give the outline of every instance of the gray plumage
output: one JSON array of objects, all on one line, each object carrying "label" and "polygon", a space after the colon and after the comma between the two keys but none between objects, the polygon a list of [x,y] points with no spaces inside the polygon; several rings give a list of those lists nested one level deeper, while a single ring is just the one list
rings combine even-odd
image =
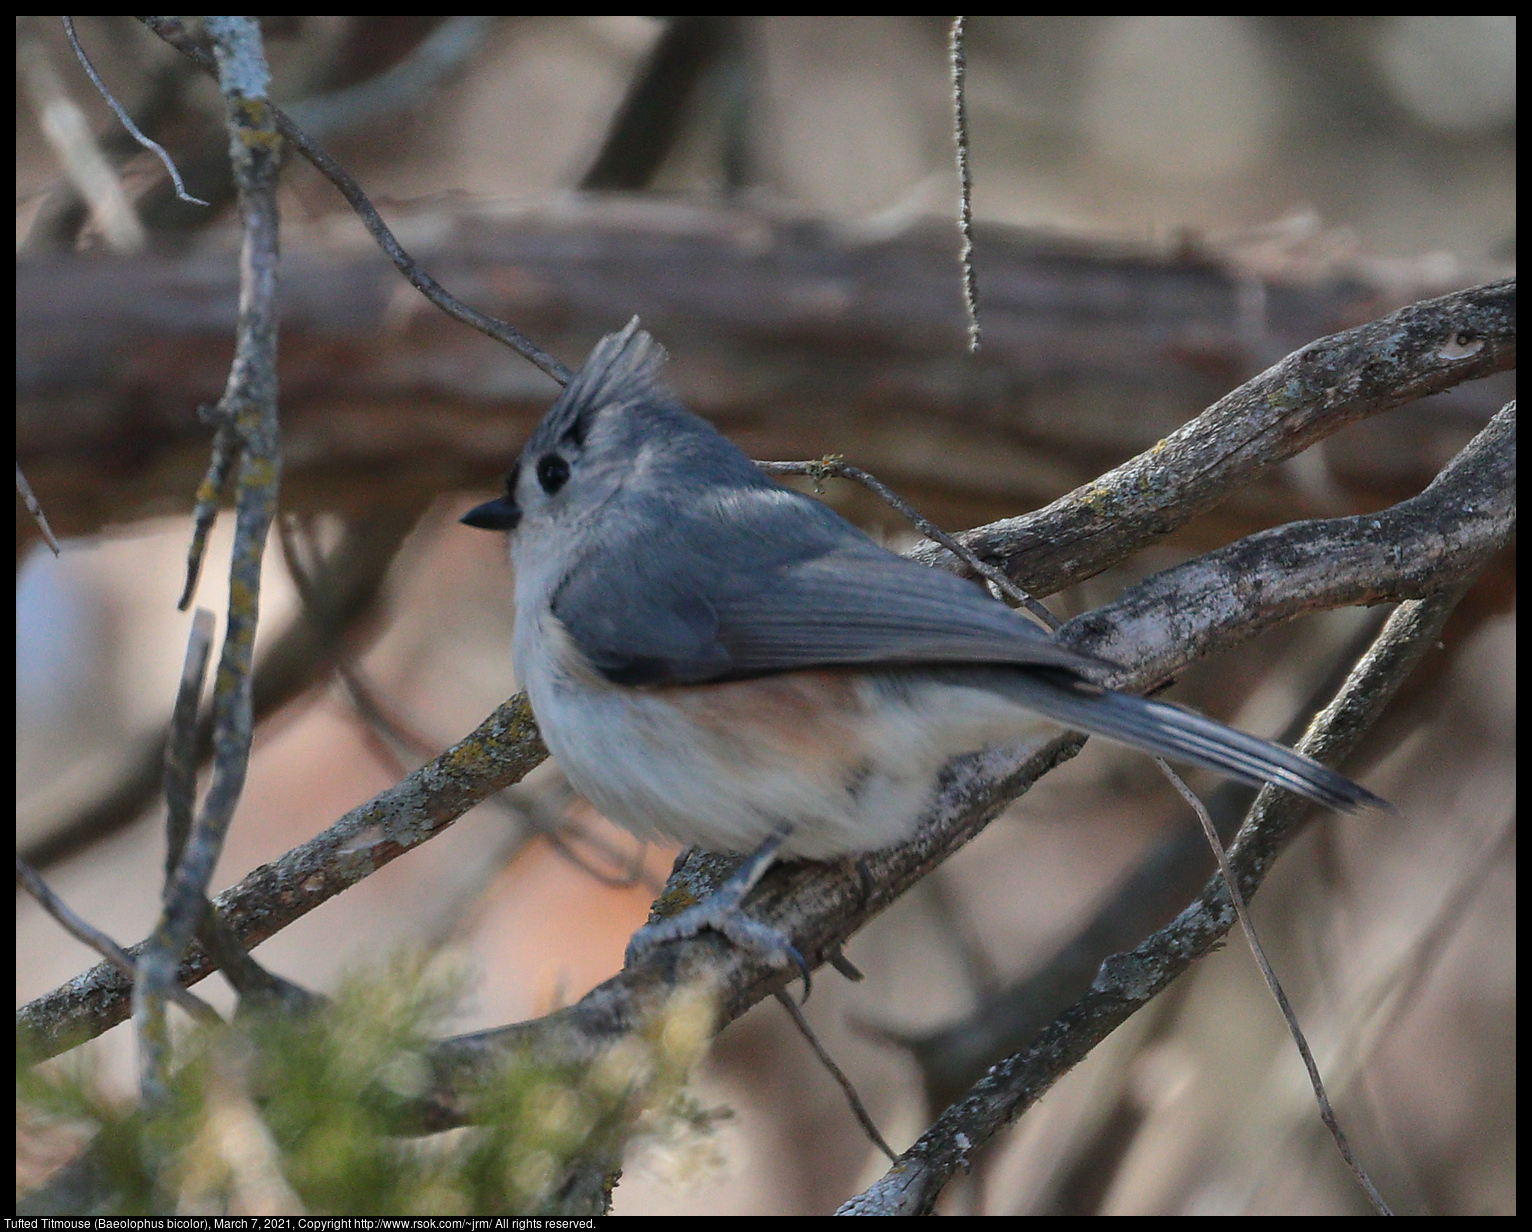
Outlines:
[{"label": "gray plumage", "polygon": [[649,336],[630,327],[605,339],[533,436],[526,455],[588,432],[598,416],[620,415],[634,458],[644,457],[644,440],[664,440],[665,455],[647,463],[643,488],[626,484],[603,505],[600,559],[582,559],[556,587],[552,609],[603,675],[624,684],[700,683],[803,668],[848,665],[986,662],[1057,666],[1088,675],[1103,665],[1053,642],[1042,629],[995,601],[973,583],[916,564],[881,547],[821,502],[771,481],[733,443],[683,407],[656,380],[665,353]]},{"label": "gray plumage", "polygon": [[[529,690],[550,714],[577,715],[564,669],[549,676],[522,646],[568,638],[584,665],[614,688],[638,694],[667,686],[708,685],[810,669],[858,668],[897,675],[926,669],[926,679],[985,690],[1067,727],[1217,770],[1248,783],[1272,782],[1334,808],[1382,804],[1372,793],[1300,754],[1173,705],[1099,688],[1104,663],[1066,647],[970,582],[920,566],[881,547],[822,503],[770,481],[734,444],[680,405],[658,380],[665,353],[633,320],[622,332],[604,338],[537,428],[501,498],[468,514],[469,524],[506,529],[536,523],[513,538],[518,607],[536,605],[554,620],[518,616],[518,672],[548,681]],[[578,757],[579,731],[558,733],[571,759]],[[622,807],[620,784],[606,784],[608,801]]]}]

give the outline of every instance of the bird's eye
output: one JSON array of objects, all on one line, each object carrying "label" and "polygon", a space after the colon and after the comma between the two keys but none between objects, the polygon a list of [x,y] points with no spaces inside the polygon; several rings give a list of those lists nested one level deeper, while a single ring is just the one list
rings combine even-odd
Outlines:
[{"label": "bird's eye", "polygon": [[537,463],[536,472],[539,483],[545,492],[550,495],[556,493],[567,481],[570,475],[569,464],[557,454],[549,454],[541,458]]}]

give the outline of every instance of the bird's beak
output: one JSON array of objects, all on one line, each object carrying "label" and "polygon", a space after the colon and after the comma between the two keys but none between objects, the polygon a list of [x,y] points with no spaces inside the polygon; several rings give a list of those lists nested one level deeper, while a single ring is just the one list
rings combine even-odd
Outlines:
[{"label": "bird's beak", "polygon": [[472,508],[459,519],[462,524],[481,529],[499,531],[514,531],[521,521],[521,511],[511,498],[503,495]]}]

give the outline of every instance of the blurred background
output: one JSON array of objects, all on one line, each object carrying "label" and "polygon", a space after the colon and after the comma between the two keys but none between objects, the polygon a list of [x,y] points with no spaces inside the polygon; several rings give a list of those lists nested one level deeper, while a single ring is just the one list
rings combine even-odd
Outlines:
[{"label": "blurred background", "polygon": [[[277,100],[352,171],[408,248],[455,294],[514,323],[569,365],[636,312],[667,346],[680,393],[759,458],[845,453],[953,531],[1037,507],[1136,453],[1298,345],[1417,299],[1515,272],[1515,21],[1511,18],[971,18],[968,99],[984,351],[964,353],[946,18],[264,18]],[[157,762],[191,618],[174,610],[209,435],[195,411],[222,391],[237,288],[225,143],[215,89],[131,19],[83,17],[80,36],[114,95],[173,155],[204,209],[174,201],[158,164],[126,140],[51,19],[17,19],[18,458],[64,545],[55,561],[18,504],[17,681],[18,843],[75,909],[126,945],[153,927],[163,853]],[[555,389],[525,362],[439,315],[393,272],[331,186],[297,158],[283,171],[283,526],[267,551],[254,760],[214,888],[301,843],[463,735],[511,693],[509,574],[500,542],[454,521],[492,490]],[[1402,808],[1402,817],[1319,818],[1267,881],[1255,913],[1359,1154],[1399,1213],[1502,1213],[1514,1210],[1514,560],[1487,568],[1414,684],[1348,770]],[[1121,905],[1194,824],[1147,760],[1093,743],[850,943],[863,984],[824,974],[806,1011],[898,1150],[983,1070],[972,1049],[1007,1004],[1044,1023],[1074,993],[1038,989],[1089,922],[1126,917],[1106,950],[1125,947],[1178,911],[1203,875],[1194,855]],[[943,1199],[949,1213],[1356,1213],[1365,1208],[1319,1123],[1301,1066],[1242,942],[1233,941],[1116,1034],[987,1151]],[[607,826],[549,766],[259,948],[257,958],[314,989],[401,946],[441,947],[476,973],[460,1030],[503,1024],[571,1002],[614,971],[676,852]],[[695,1086],[700,1102],[734,1110],[706,1144],[634,1158],[616,1193],[617,1213],[826,1213],[886,1168],[780,1008],[767,1002],[723,1032]],[[1101,604],[1146,574],[1265,525],[1376,509],[1417,492],[1515,390],[1502,376],[1351,427],[1140,556],[1049,601],[1064,616]],[[1172,695],[1247,729],[1279,737],[1321,700],[1379,614],[1340,611],[1294,623],[1187,672]],[[18,1005],[73,977],[94,957],[18,896]],[[898,548],[914,535],[864,492],[830,482],[823,497]],[[124,1092],[132,1089],[132,1041],[121,1026],[94,1044]],[[221,613],[228,538],[219,524],[197,600]]]}]

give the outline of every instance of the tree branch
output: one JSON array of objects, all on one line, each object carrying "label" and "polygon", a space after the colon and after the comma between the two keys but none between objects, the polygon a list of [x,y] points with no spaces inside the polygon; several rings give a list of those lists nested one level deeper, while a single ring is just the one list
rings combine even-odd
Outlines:
[{"label": "tree branch", "polygon": [[[1237,917],[1222,872],[1208,880],[1200,896],[1172,922],[1131,951],[1105,960],[1089,990],[1040,1034],[1034,1045],[995,1064],[963,1099],[951,1105],[883,1177],[839,1209],[840,1214],[929,1214],[946,1181],[1001,1129],[1028,1108],[1102,1040],[1214,946],[1233,926]],[[1315,721],[1299,750],[1325,761],[1340,756],[1359,739],[1432,645],[1461,593],[1461,587],[1450,587],[1426,601],[1406,603],[1393,614],[1368,655],[1357,665],[1340,694]],[[1227,856],[1241,895],[1249,901],[1278,853],[1289,844],[1311,809],[1297,797],[1264,787]]]},{"label": "tree branch", "polygon": [[[1263,313],[1249,321],[1238,253],[1165,253],[1039,236],[1008,228],[981,229],[986,281],[985,350],[976,358],[963,352],[963,306],[952,267],[950,229],[920,226],[890,238],[737,208],[584,197],[510,218],[436,214],[418,218],[418,230],[441,237],[415,254],[488,313],[515,320],[558,353],[574,356],[636,311],[673,353],[668,378],[686,401],[760,458],[802,458],[838,453],[896,488],[942,524],[969,526],[1048,501],[1153,445],[1254,373],[1308,342],[1397,307],[1396,291],[1365,268],[1335,268],[1327,278],[1261,279]],[[237,282],[220,254],[99,263],[58,256],[18,261],[17,455],[61,537],[183,509],[205,468],[207,431],[185,408],[220,396],[237,301]],[[403,295],[387,261],[367,246],[333,251],[299,248],[284,257],[282,359],[285,509],[350,514],[377,507],[380,488],[418,502],[450,489],[496,489],[555,387],[521,360]],[[1438,441],[1456,449],[1514,393],[1502,378],[1431,400],[1334,440],[1306,461],[1324,480],[1317,489],[1282,471],[1226,484],[1219,521],[1189,528],[1204,547],[1292,517],[1354,512],[1416,492],[1443,463]],[[1452,289],[1422,272],[1403,292],[1419,297]],[[979,544],[983,557],[1006,553],[1006,543]],[[27,522],[17,528],[23,545],[38,534]]]},{"label": "tree branch", "polygon": [[[1299,612],[1422,593],[1468,576],[1507,541],[1514,528],[1514,408],[1506,408],[1425,494],[1383,514],[1279,528],[1260,537],[1256,546],[1232,545],[1253,577],[1278,578],[1294,551],[1316,536],[1329,547],[1324,570],[1303,572],[1295,596],[1276,585],[1231,588],[1226,573],[1194,561],[1147,580],[1112,604],[1068,623],[1057,635],[1070,646],[1124,663],[1122,686],[1141,689],[1159,681],[1193,656],[1237,644],[1255,631]],[[523,696],[517,695],[461,743],[281,859],[254,871],[214,901],[247,949],[446,826],[489,794],[520,779],[546,756]],[[840,947],[847,937],[954,850],[962,846],[1041,774],[1079,749],[1081,739],[1068,735],[1018,757],[1015,750],[995,750],[955,763],[942,795],[916,840],[862,859],[873,893],[866,895],[861,873],[838,864],[806,864],[769,873],[751,910],[786,934],[816,964]],[[652,1011],[677,979],[717,979],[724,1023],[782,984],[784,976],[706,934],[682,945],[664,947],[556,1016],[443,1046],[451,1081],[510,1042],[536,1035],[558,1051],[582,1052],[639,1014]],[[18,1010],[18,1035],[49,1055],[113,1026],[125,1013],[126,984],[104,964]],[[705,856],[691,859],[670,890],[700,896],[727,873],[731,860]],[[182,981],[189,984],[211,973],[209,959],[195,950],[183,966]],[[1407,563],[1435,553],[1437,579],[1421,579]],[[1148,619],[1148,595],[1180,618]],[[1400,586],[1389,594],[1382,582],[1392,568]],[[1119,620],[1133,628],[1132,638],[1119,631]],[[1384,539],[1379,525],[1400,538]]]}]

